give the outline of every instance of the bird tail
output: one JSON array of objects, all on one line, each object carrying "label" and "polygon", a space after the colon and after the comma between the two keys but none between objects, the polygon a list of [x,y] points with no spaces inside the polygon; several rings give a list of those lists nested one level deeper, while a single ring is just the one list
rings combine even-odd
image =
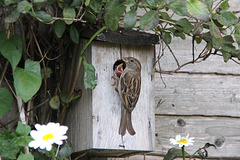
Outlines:
[{"label": "bird tail", "polygon": [[121,107],[121,119],[119,129],[119,133],[122,137],[123,136],[126,134],[127,124],[127,112],[124,106],[122,104]]},{"label": "bird tail", "polygon": [[127,113],[126,116],[127,125],[127,129],[130,135],[132,135],[132,136],[136,134],[136,133],[132,125],[131,114],[131,112],[125,112]]}]

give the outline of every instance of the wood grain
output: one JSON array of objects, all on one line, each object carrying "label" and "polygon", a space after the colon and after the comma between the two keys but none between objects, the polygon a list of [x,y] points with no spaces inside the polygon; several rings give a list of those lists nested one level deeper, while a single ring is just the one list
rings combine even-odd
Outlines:
[{"label": "wood grain", "polygon": [[[155,88],[154,86],[156,114],[167,115],[194,115],[217,116],[227,116],[240,117],[240,97],[239,76],[228,76],[201,74],[175,74],[171,75],[163,74],[161,79],[159,74],[156,73],[155,76]],[[164,82],[167,86],[165,88]]]},{"label": "wood grain", "polygon": [[[190,133],[190,137],[195,137],[194,141],[194,145],[186,147],[186,151],[191,154],[195,152],[199,148],[204,146],[204,144],[208,142],[216,145],[217,149],[212,147],[208,149],[209,157],[229,158],[240,157],[240,153],[239,151],[240,145],[239,140],[240,142],[240,126],[239,124],[240,120],[237,118],[210,117],[194,116],[156,116],[156,153],[165,155],[168,149],[175,147],[170,144],[169,138],[174,138],[178,134],[185,136]],[[185,126],[178,122],[182,120],[185,122]]]}]

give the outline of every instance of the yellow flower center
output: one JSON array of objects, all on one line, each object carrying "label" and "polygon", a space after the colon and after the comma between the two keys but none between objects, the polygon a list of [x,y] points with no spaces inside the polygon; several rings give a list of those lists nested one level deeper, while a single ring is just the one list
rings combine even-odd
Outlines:
[{"label": "yellow flower center", "polygon": [[53,138],[54,137],[53,134],[45,134],[47,135],[43,136],[43,140],[48,141],[48,140]]},{"label": "yellow flower center", "polygon": [[179,144],[182,143],[182,144],[186,144],[188,141],[188,140],[184,138],[185,139],[182,139],[176,142]]}]

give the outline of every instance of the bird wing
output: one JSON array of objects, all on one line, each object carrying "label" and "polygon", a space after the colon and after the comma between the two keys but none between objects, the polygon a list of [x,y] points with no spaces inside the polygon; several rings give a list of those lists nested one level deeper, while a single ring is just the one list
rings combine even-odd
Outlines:
[{"label": "bird wing", "polygon": [[124,105],[125,108],[130,112],[134,109],[138,100],[140,92],[141,84],[141,79],[140,75],[135,73],[136,72],[125,72],[122,76],[120,83],[121,87],[121,95],[122,101]]}]

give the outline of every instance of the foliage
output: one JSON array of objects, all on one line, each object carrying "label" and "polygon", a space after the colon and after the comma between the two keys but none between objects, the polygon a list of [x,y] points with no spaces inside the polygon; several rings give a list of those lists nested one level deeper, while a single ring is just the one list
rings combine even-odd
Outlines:
[{"label": "foliage", "polygon": [[[161,48],[169,48],[179,67],[172,72],[177,72],[181,67],[187,64],[180,65],[173,52],[170,47],[173,37],[178,37],[185,40],[187,36],[192,37],[192,60],[189,64],[205,60],[212,54],[223,56],[223,60],[226,62],[230,59],[238,63],[240,56],[240,25],[237,15],[238,11],[234,12],[229,10],[229,5],[228,0],[166,0],[162,1],[156,0],[51,0],[34,0],[30,1],[24,0],[5,0],[0,2],[0,60],[1,68],[0,86],[2,86],[3,78],[9,89],[0,87],[0,116],[3,116],[11,107],[13,103],[13,99],[10,90],[16,99],[20,114],[21,119],[30,120],[30,125],[34,125],[34,121],[45,123],[53,120],[63,122],[65,114],[70,102],[75,99],[81,97],[81,91],[75,88],[81,65],[84,69],[84,82],[85,88],[94,89],[97,84],[95,80],[95,70],[93,65],[89,64],[83,54],[87,47],[96,36],[105,29],[109,29],[113,31],[117,30],[120,25],[127,30],[136,29],[147,31],[151,30],[159,35]],[[89,41],[82,49],[78,61],[77,67],[65,68],[66,60],[73,59],[70,63],[74,64],[75,57],[73,57],[74,45],[80,43],[79,32],[86,27],[94,28],[98,30]],[[19,143],[13,143],[13,139],[19,136],[17,133],[6,130],[0,133],[2,142],[0,145],[8,145],[9,150],[1,151],[5,157],[15,158],[18,153],[20,160],[32,155],[24,155],[20,154]],[[205,43],[206,45],[200,53],[196,54],[194,48],[196,43]],[[67,89],[63,87],[66,73],[69,73],[69,82]],[[139,10],[146,11],[139,16]],[[163,52],[158,57],[157,62],[161,59]],[[25,113],[32,115],[26,119]],[[51,109],[59,110],[56,112],[51,112]],[[6,152],[12,149],[11,153]],[[33,117],[35,114],[37,118]]]},{"label": "foliage", "polygon": [[[10,130],[6,130],[2,132],[0,132],[0,155],[5,158],[12,159],[16,159],[17,156],[20,151],[23,151],[24,147],[27,146],[28,146],[28,144],[32,139],[29,135],[28,137],[30,130],[31,130],[29,126],[20,122],[18,122],[18,125],[15,132],[11,132]],[[31,156],[31,154],[27,154],[29,155],[20,155],[19,158],[21,159],[26,156]]]}]

